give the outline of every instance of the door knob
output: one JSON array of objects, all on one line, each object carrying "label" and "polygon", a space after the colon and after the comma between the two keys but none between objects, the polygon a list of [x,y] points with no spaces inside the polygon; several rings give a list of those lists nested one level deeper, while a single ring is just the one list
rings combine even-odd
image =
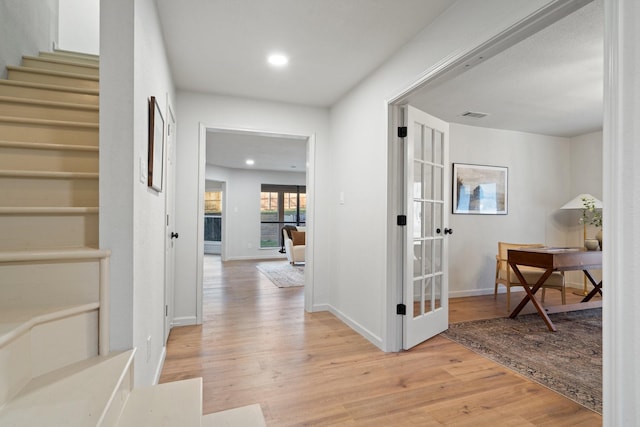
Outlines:
[{"label": "door knob", "polygon": [[436,228],[436,234],[440,234],[441,232],[441,228]]},{"label": "door knob", "polygon": [[171,239],[175,238],[179,238],[179,234],[174,232],[171,232]]},{"label": "door knob", "polygon": [[450,228],[445,228],[444,231],[445,236],[447,234],[452,234],[453,232],[454,231]]}]

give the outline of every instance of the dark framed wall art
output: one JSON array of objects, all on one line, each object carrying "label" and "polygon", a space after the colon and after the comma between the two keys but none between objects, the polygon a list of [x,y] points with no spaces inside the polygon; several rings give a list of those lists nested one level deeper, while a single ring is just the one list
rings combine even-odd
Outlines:
[{"label": "dark framed wall art", "polygon": [[151,96],[149,99],[149,122],[148,163],[148,178],[147,182],[148,186],[159,192],[162,192],[164,161],[164,147],[165,143],[164,136],[164,120],[159,106],[155,97]]},{"label": "dark framed wall art", "polygon": [[453,163],[453,214],[487,214],[492,215],[508,213],[508,167]]}]

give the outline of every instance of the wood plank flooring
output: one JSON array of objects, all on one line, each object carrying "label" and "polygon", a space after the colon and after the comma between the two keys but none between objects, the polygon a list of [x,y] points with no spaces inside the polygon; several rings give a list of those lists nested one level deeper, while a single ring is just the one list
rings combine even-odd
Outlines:
[{"label": "wood plank flooring", "polygon": [[[601,416],[438,335],[408,352],[384,353],[327,312],[305,313],[303,307],[303,288],[277,288],[256,269],[256,262],[244,261],[220,263],[219,258],[206,256],[203,325],[174,328],[170,334],[165,362],[160,382],[197,377],[203,377],[203,410],[204,414],[259,403],[269,426],[562,426],[601,426]],[[502,294],[496,300],[491,296],[450,299],[450,317],[452,322],[506,315],[506,300]],[[560,293],[548,291],[547,304],[558,303]],[[568,293],[568,302],[578,301],[580,297]]]}]

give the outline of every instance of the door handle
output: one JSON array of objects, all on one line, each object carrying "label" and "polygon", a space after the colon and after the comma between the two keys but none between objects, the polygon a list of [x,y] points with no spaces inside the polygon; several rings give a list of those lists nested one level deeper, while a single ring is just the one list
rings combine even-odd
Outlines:
[{"label": "door handle", "polygon": [[436,234],[440,234],[441,232],[441,228],[436,228]]},{"label": "door handle", "polygon": [[171,232],[171,239],[176,238],[176,239],[179,238],[179,234],[174,232]]},{"label": "door handle", "polygon": [[450,228],[445,228],[444,231],[445,236],[447,234],[453,234],[453,230]]}]

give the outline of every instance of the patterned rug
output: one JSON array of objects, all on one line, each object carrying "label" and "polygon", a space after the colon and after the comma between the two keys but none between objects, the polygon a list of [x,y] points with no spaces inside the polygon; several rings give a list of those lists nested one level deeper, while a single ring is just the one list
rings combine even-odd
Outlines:
[{"label": "patterned rug", "polygon": [[549,331],[538,314],[520,315],[516,319],[500,318],[450,324],[448,329],[442,335],[528,378],[541,384],[598,413],[602,414],[602,327],[601,308],[587,310],[550,314],[549,316],[558,329],[555,333]]},{"label": "patterned rug", "polygon": [[280,288],[303,286],[305,282],[304,273],[304,265],[292,265],[287,262],[279,262],[277,263],[263,263],[256,266],[257,269],[274,283],[274,285]]}]

